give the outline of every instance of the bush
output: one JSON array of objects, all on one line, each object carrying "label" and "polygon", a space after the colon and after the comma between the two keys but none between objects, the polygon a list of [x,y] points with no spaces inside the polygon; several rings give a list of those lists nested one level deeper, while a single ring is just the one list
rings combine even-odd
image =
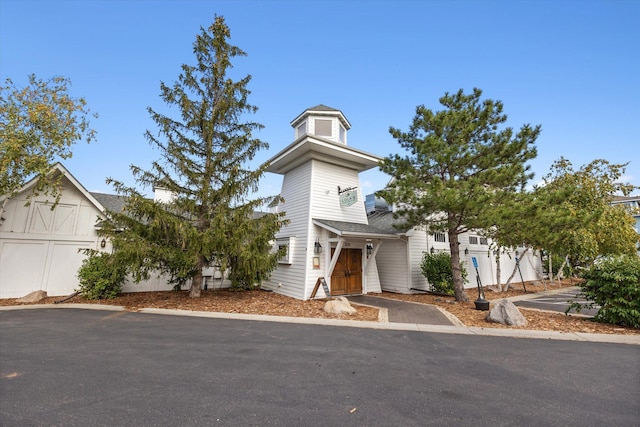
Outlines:
[{"label": "bush", "polygon": [[78,272],[78,276],[80,284],[78,291],[83,297],[91,300],[98,299],[110,299],[116,297],[121,291],[126,275],[126,268],[124,263],[119,262],[114,255],[105,252],[90,254],[83,262]]},{"label": "bush", "polygon": [[582,296],[590,302],[586,304],[572,303],[570,308],[576,308],[578,312],[583,308],[592,308],[601,306],[594,319],[598,321],[624,326],[640,328],[640,257],[633,255],[621,255],[604,259],[597,262],[582,275],[586,280],[582,285]]},{"label": "bush", "polygon": [[[427,279],[433,292],[448,295],[454,295],[454,291],[452,270],[451,257],[449,253],[445,252],[432,253],[424,252],[421,265],[422,273]],[[463,282],[467,283],[467,271],[461,262]]]}]

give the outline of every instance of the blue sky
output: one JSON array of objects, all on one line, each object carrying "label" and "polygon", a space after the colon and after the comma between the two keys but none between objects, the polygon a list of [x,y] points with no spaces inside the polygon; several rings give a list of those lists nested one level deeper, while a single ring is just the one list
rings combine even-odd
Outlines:
[{"label": "blue sky", "polygon": [[[208,27],[216,14],[224,16],[232,32],[231,42],[249,53],[235,62],[234,73],[252,75],[250,101],[260,108],[254,119],[267,127],[257,135],[270,144],[270,150],[259,153],[256,162],[263,162],[294,140],[290,121],[307,108],[321,103],[341,110],[351,123],[348,145],[383,157],[402,150],[388,132],[389,126],[407,130],[419,104],[440,110],[438,100],[444,93],[481,87],[485,97],[503,101],[510,127],[518,128],[525,123],[543,125],[537,142],[538,156],[531,164],[537,183],[559,156],[567,157],[576,168],[600,157],[615,163],[630,162],[624,180],[640,186],[640,1],[403,1],[363,0],[287,1],[267,0],[212,1],[92,0],[76,1],[0,0],[0,77],[24,85],[31,72],[44,79],[58,74],[72,79],[71,94],[84,97],[99,117],[91,122],[99,134],[96,143],[75,145],[74,156],[64,164],[90,191],[114,192],[104,181],[107,176],[131,183],[130,163],[147,168],[159,155],[143,137],[145,130],[157,131],[146,108],[163,109],[159,93],[160,80],[170,85],[176,80],[182,63],[195,64],[191,47],[201,26]],[[389,177],[374,169],[361,175],[362,192],[367,194],[384,187]],[[278,194],[282,177],[270,174],[261,181],[261,195]]]}]

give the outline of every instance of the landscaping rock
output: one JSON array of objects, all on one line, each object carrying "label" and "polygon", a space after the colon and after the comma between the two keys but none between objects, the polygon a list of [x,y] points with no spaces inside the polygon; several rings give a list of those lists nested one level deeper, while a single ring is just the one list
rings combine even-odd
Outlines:
[{"label": "landscaping rock", "polygon": [[47,297],[47,292],[42,290],[38,290],[30,293],[23,297],[16,300],[16,302],[27,303],[37,302],[42,300]]},{"label": "landscaping rock", "polygon": [[333,314],[342,314],[346,313],[348,314],[352,314],[357,312],[357,310],[351,306],[348,300],[345,297],[339,296],[331,300],[327,301],[324,305],[323,310],[328,313]]},{"label": "landscaping rock", "polygon": [[513,326],[522,326],[527,324],[527,321],[521,313],[513,303],[506,299],[503,299],[494,305],[494,306],[488,314],[486,318],[488,321]]}]

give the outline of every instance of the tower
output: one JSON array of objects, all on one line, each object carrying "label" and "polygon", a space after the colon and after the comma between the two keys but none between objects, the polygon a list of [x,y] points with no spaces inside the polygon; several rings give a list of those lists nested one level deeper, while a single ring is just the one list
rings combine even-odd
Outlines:
[{"label": "tower", "polygon": [[381,292],[375,260],[376,243],[380,243],[381,239],[390,237],[369,226],[359,180],[359,173],[377,166],[381,157],[347,146],[347,132],[352,127],[341,111],[321,104],[305,110],[291,122],[294,132],[294,141],[270,159],[267,171],[284,175],[281,194],[285,201],[276,208],[284,212],[289,223],[280,230],[276,237],[277,247],[287,247],[287,255],[281,259],[270,280],[263,283],[263,287],[299,299],[308,299],[318,278],[323,276],[329,284],[332,295]]}]

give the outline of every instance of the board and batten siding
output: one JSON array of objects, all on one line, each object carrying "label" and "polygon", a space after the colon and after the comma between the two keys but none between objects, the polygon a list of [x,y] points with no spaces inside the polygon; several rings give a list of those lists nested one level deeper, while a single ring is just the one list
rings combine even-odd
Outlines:
[{"label": "board and batten siding", "polygon": [[407,265],[407,243],[402,240],[385,241],[380,247],[376,256],[380,282],[382,291],[386,291],[400,293],[408,293],[409,284],[409,271]]},{"label": "board and batten siding", "polygon": [[[369,268],[366,273],[363,277],[365,277],[365,282],[363,285],[363,289],[365,293],[381,293],[382,291],[379,275],[378,273],[377,260],[373,258],[372,264]],[[366,254],[366,250],[362,252]],[[363,264],[364,267],[364,261]]]},{"label": "board and batten siding", "polygon": [[280,229],[275,239],[290,238],[290,264],[279,263],[276,269],[272,272],[269,280],[263,282],[263,288],[274,290],[281,294],[299,299],[303,299],[305,290],[306,256],[306,246],[308,238],[308,225],[311,220],[309,215],[311,199],[308,192],[311,187],[312,166],[311,162],[307,162],[292,170],[287,172],[283,179],[281,195],[285,202],[278,206],[278,212],[285,212],[289,223]]},{"label": "board and batten siding", "polygon": [[[411,280],[410,283],[410,288],[422,290],[426,291],[430,289],[429,283],[423,274],[421,266],[422,262],[423,254],[428,251],[427,234],[425,231],[418,229],[414,229],[407,232],[408,242],[408,247],[409,267]],[[409,288],[406,292],[410,292]]]},{"label": "board and batten siding", "polygon": [[11,298],[20,297],[37,290],[45,290],[51,297],[72,294],[78,287],[77,271],[86,255],[79,250],[86,249],[98,249],[98,238],[95,226],[97,218],[102,216],[100,210],[91,202],[65,177],[62,181],[62,195],[57,206],[52,210],[53,197],[42,195],[32,198],[27,206],[27,194],[20,194],[7,201],[6,210],[3,215],[5,220],[0,227],[0,298]]}]

